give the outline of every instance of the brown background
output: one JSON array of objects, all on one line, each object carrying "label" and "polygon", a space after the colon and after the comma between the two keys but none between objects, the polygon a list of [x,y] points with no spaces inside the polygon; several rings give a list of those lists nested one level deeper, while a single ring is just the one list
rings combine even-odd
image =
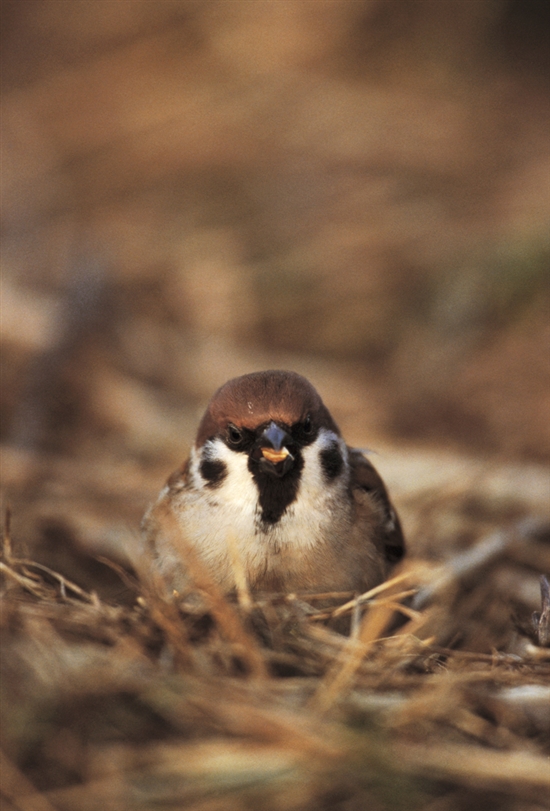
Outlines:
[{"label": "brown background", "polygon": [[[363,2],[322,0],[155,0],[5,0],[2,5],[3,75],[2,436],[8,497],[16,504],[60,504],[99,490],[102,524],[117,517],[136,527],[139,514],[168,471],[184,457],[206,399],[230,376],[261,368],[289,367],[308,375],[318,386],[350,442],[377,449],[390,443],[410,460],[420,447],[463,453],[489,462],[546,462],[550,455],[550,420],[548,282],[550,189],[548,5],[536,0],[367,0]],[[446,456],[431,463],[436,477],[451,463]]]}]

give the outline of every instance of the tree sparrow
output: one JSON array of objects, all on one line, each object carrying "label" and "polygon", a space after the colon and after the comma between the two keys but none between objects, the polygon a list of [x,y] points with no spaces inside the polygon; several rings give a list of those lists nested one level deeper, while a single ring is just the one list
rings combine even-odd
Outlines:
[{"label": "tree sparrow", "polygon": [[231,379],[214,394],[199,425],[197,437],[187,462],[172,475],[143,519],[143,527],[156,567],[172,587],[180,591],[186,587],[185,549],[191,549],[226,593],[236,587],[235,559],[253,591],[298,591],[303,592],[366,591],[383,580],[392,564],[404,555],[404,540],[398,518],[378,473],[360,451],[347,447],[334,420],[313,386],[303,377],[291,371],[264,371]]}]

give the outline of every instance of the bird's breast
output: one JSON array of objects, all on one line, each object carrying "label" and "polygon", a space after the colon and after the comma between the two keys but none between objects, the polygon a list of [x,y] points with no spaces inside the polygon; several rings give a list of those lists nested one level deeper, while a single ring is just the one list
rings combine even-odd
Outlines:
[{"label": "bird's breast", "polygon": [[[234,585],[235,554],[252,587],[272,588],[276,582],[283,588],[304,588],[304,582],[316,581],[315,569],[326,557],[327,549],[332,563],[321,564],[330,569],[339,546],[349,534],[352,515],[344,462],[339,476],[327,479],[317,449],[312,446],[303,449],[303,464],[296,488],[296,495],[284,508],[280,509],[281,494],[262,491],[248,468],[248,455],[234,452],[224,445],[216,448],[209,461],[225,467],[225,475],[219,476],[215,487],[209,486],[200,470],[204,468],[204,456],[195,451],[191,454],[188,486],[170,494],[170,505],[187,540],[200,555],[217,581],[228,589]],[[266,521],[266,508],[271,497],[273,510]],[[274,478],[273,486],[279,485],[284,493],[284,482]]]}]

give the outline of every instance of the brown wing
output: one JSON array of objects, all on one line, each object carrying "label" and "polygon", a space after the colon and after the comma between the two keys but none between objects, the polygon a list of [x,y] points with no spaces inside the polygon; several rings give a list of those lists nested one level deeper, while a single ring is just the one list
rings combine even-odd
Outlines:
[{"label": "brown wing", "polygon": [[190,460],[189,457],[183,464],[170,475],[166,483],[166,485],[171,493],[177,492],[183,489],[187,486],[189,476]]},{"label": "brown wing", "polygon": [[361,504],[362,494],[367,494],[377,505],[381,513],[381,523],[378,535],[377,542],[386,561],[391,565],[397,563],[405,555],[405,542],[399,518],[390,500],[385,486],[382,479],[370,461],[358,449],[349,449],[349,457],[351,472],[351,485],[354,498],[357,504]]}]

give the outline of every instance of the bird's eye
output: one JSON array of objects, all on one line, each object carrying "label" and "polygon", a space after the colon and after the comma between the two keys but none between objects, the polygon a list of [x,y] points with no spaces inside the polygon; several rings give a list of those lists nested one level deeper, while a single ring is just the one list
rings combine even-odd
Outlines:
[{"label": "bird's eye", "polygon": [[313,425],[312,420],[310,415],[308,414],[303,422],[302,427],[304,434],[309,435],[312,433],[313,429]]},{"label": "bird's eye", "polygon": [[227,429],[227,436],[228,440],[231,444],[235,445],[239,444],[242,440],[243,436],[241,431],[235,426],[230,424]]}]

